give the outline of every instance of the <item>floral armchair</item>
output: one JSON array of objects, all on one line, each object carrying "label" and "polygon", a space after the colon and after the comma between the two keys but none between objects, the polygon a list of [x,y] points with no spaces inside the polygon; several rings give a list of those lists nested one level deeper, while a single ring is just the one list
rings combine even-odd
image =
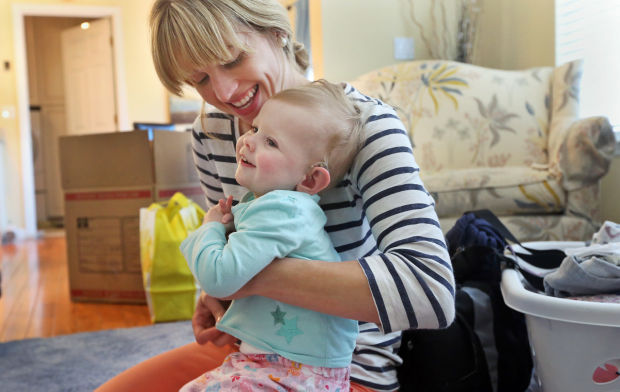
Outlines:
[{"label": "floral armchair", "polygon": [[599,181],[608,169],[615,145],[614,135],[607,119],[602,117],[578,118],[579,85],[582,64],[579,60],[557,67],[544,67],[518,71],[499,70],[450,61],[428,60],[401,63],[367,73],[351,83],[363,93],[378,98],[394,107],[407,127],[414,146],[414,154],[420,167],[422,180],[435,199],[436,207],[444,232],[450,229],[464,211],[487,208],[494,212],[520,241],[546,240],[588,240],[598,228],[600,220]]}]

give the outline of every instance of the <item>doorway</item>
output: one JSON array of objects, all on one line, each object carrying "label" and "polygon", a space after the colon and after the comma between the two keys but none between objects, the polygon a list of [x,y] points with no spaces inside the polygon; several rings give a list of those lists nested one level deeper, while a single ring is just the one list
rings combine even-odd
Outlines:
[{"label": "doorway", "polygon": [[35,236],[37,232],[36,194],[32,136],[31,131],[28,62],[26,40],[25,17],[58,17],[90,19],[95,19],[109,17],[112,24],[112,33],[114,44],[115,89],[116,110],[119,129],[129,129],[124,67],[124,60],[120,9],[116,7],[109,7],[66,5],[38,5],[16,4],[13,9],[14,34],[16,53],[15,61],[17,80],[18,104],[18,112],[20,128],[22,198],[21,208],[26,234],[30,236]]},{"label": "doorway", "polygon": [[65,30],[86,23],[90,23],[92,19],[68,17],[27,16],[24,20],[26,39],[30,119],[31,126],[37,226],[38,230],[63,227],[64,207],[59,169],[58,138],[66,133],[66,110],[67,106],[62,59],[61,34]]},{"label": "doorway", "polygon": [[110,21],[108,17],[96,19],[88,18],[27,16],[25,22],[28,67],[30,115],[32,134],[37,226],[39,230],[63,227],[64,204],[60,173],[59,139],[62,135],[117,131],[114,90],[113,43],[111,36]]}]

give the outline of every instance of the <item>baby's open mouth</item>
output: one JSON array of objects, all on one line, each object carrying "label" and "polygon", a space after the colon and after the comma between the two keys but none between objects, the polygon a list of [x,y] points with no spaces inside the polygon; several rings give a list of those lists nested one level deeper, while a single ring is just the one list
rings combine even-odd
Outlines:
[{"label": "baby's open mouth", "polygon": [[255,167],[255,165],[254,165],[250,162],[244,157],[242,156],[240,159],[242,165],[244,166]]}]

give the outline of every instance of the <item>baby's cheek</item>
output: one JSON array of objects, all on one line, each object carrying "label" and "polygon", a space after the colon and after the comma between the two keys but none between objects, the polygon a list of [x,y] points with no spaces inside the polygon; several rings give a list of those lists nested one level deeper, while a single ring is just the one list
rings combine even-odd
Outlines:
[{"label": "baby's cheek", "polygon": [[259,158],[258,159],[258,166],[264,174],[270,174],[274,172],[280,168],[280,167],[279,163],[275,160],[268,157],[261,157]]}]

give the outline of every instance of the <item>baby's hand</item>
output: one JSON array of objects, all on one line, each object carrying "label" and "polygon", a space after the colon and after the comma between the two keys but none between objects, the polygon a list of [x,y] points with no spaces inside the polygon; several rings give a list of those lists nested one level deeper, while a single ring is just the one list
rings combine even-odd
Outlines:
[{"label": "baby's hand", "polygon": [[230,195],[226,200],[222,199],[219,200],[218,204],[223,214],[222,218],[221,218],[220,222],[226,226],[226,232],[228,233],[234,230],[234,226],[233,217],[231,210],[232,206],[232,200],[234,199]]},{"label": "baby's hand", "polygon": [[232,196],[229,196],[226,200],[222,199],[219,200],[218,204],[210,208],[207,212],[204,217],[203,223],[212,222],[219,222],[225,225],[227,229],[227,232],[234,229],[233,222],[233,216],[231,211],[232,205]]},{"label": "baby's hand", "polygon": [[221,223],[225,224],[225,225],[233,220],[233,216],[231,210],[233,197],[229,196],[226,200],[222,199],[219,200],[218,204],[223,214],[223,216],[221,220]]},{"label": "baby's hand", "polygon": [[219,205],[215,205],[210,208],[209,209],[204,216],[203,221],[203,223],[212,222],[221,222],[223,218],[224,214],[221,210],[220,206]]}]

